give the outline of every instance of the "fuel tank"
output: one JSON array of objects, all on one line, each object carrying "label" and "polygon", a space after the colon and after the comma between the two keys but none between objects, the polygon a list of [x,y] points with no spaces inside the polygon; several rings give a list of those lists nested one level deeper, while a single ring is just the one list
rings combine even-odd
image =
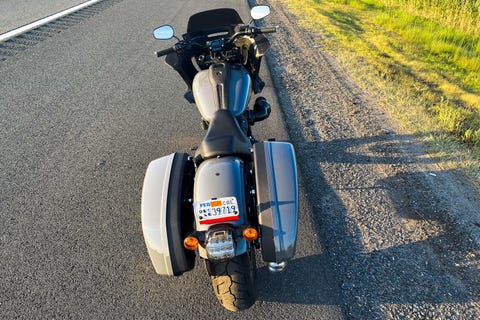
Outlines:
[{"label": "fuel tank", "polygon": [[252,89],[251,90],[252,82],[250,76],[243,66],[236,64],[220,63],[211,65],[208,70],[203,70],[197,73],[194,79],[192,88],[196,104],[202,117],[205,121],[209,122],[216,111],[221,109],[230,110],[235,117],[239,116],[245,111],[251,95]]}]

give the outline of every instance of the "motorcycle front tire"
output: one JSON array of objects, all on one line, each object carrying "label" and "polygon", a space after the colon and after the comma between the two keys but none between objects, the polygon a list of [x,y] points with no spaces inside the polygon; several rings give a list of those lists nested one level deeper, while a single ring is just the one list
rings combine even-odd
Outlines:
[{"label": "motorcycle front tire", "polygon": [[213,288],[216,296],[221,305],[226,309],[234,312],[248,309],[256,302],[256,292],[254,279],[256,267],[254,249],[252,248],[244,254],[235,257],[227,261],[219,262],[213,262],[205,260],[206,267],[211,279]]}]

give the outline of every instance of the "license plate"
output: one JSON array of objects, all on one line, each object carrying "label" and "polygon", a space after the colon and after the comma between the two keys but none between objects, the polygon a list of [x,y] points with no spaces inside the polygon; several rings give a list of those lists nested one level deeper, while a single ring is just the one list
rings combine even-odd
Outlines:
[{"label": "license plate", "polygon": [[239,219],[239,210],[237,200],[235,197],[223,197],[225,198],[212,199],[212,200],[200,202],[196,204],[195,211],[198,220],[201,225],[218,223],[237,220]]}]

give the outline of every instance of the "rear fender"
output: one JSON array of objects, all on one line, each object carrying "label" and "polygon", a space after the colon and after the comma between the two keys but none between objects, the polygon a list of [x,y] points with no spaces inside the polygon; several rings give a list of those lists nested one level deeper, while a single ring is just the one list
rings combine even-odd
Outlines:
[{"label": "rear fender", "polygon": [[[247,247],[246,242],[241,236],[241,230],[247,223],[247,209],[245,193],[244,162],[240,159],[235,157],[226,157],[222,158],[215,158],[203,161],[196,171],[194,189],[194,211],[196,232],[206,233],[210,230],[215,230],[222,228],[233,230],[233,234],[235,247],[235,255],[239,255],[245,253]],[[225,210],[221,212],[215,212],[216,205],[227,205],[235,202],[231,199],[235,197],[236,205],[238,212],[236,215]],[[208,258],[204,244],[199,246],[199,253],[202,258]]]}]

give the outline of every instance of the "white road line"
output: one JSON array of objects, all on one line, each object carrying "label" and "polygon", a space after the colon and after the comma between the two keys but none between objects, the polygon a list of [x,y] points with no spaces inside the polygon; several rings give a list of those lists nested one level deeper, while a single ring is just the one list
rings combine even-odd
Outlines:
[{"label": "white road line", "polygon": [[91,5],[92,5],[102,0],[91,0],[57,13],[23,26],[12,30],[7,32],[0,35],[0,42],[2,42],[12,38],[16,36],[29,31],[43,25],[53,21],[67,15]]}]

